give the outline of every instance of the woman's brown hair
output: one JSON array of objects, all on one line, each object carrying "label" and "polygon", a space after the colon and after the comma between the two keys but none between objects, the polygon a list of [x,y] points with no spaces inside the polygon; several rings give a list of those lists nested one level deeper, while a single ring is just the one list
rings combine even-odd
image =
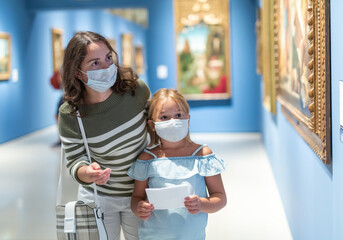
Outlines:
[{"label": "woman's brown hair", "polygon": [[[173,100],[179,107],[182,111],[189,115],[190,111],[190,108],[186,100],[177,90],[174,89],[160,88],[154,95],[150,102],[150,104],[148,112],[148,120],[154,121],[157,117],[158,113],[161,109],[163,104],[167,101]],[[150,140],[149,147],[161,144],[160,138],[156,133],[156,132],[153,127],[153,123],[149,123],[151,124],[148,124],[148,131],[150,136]],[[191,142],[191,140],[188,132],[186,139]]]},{"label": "woman's brown hair", "polygon": [[[115,54],[114,64],[117,66],[118,70],[117,78],[115,83],[112,87],[113,91],[117,93],[123,94],[131,91],[133,96],[135,94],[135,90],[138,85],[137,81],[138,77],[131,68],[127,67],[119,66],[118,59],[118,55],[111,46],[107,39],[99,34],[92,32],[89,31],[85,32],[77,32],[69,42],[64,55],[64,59],[62,67],[62,75],[64,90],[64,101],[68,102],[73,109],[77,109],[82,101],[82,96],[85,89],[84,83],[76,77],[79,70],[82,62],[87,54],[87,46],[94,42],[104,42],[111,52]],[[73,110],[72,113],[76,113]]]}]

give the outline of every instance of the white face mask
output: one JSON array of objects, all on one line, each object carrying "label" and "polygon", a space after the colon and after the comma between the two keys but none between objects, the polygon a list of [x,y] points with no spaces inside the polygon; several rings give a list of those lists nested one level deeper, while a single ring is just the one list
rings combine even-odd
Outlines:
[{"label": "white face mask", "polygon": [[117,76],[117,68],[113,63],[109,68],[90,71],[86,71],[88,72],[86,73],[80,70],[83,73],[87,74],[88,82],[86,83],[85,84],[94,90],[101,93],[106,92],[109,88],[113,86],[116,80]]},{"label": "white face mask", "polygon": [[164,139],[170,142],[177,142],[181,140],[186,137],[188,133],[189,124],[189,119],[172,119],[170,120],[158,122],[154,122],[156,132],[159,137]]}]

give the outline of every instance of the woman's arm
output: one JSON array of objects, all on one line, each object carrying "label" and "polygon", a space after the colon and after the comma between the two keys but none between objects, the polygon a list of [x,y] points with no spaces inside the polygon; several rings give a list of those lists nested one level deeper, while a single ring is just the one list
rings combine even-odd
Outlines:
[{"label": "woman's arm", "polygon": [[191,214],[196,214],[200,212],[209,213],[213,213],[218,211],[223,208],[226,204],[227,201],[226,196],[225,190],[223,184],[220,173],[218,175],[207,177],[205,177],[205,179],[207,187],[209,193],[209,197],[205,198],[201,198],[195,195],[188,196],[185,200],[185,205],[188,210]]},{"label": "woman's arm", "polygon": [[145,220],[149,219],[154,209],[153,205],[146,201],[146,194],[145,189],[148,188],[148,179],[147,179],[143,181],[141,181],[135,180],[133,194],[132,193],[131,204],[131,208],[134,214],[138,217],[143,220]]}]

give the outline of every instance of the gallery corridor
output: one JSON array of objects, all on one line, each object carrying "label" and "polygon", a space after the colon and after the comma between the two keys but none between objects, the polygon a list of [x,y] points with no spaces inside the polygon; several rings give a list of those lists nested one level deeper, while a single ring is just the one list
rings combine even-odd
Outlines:
[{"label": "gallery corridor", "polygon": [[[259,133],[195,133],[190,135],[195,142],[208,144],[211,149],[220,157],[227,161],[227,169],[223,174],[223,178],[228,200],[227,206],[219,212],[209,215],[206,240],[291,240],[292,238],[282,204],[263,144]],[[55,203],[59,174],[60,148],[52,147],[57,139],[57,127],[53,126],[0,145],[1,182],[0,189],[1,196],[0,205],[1,218],[0,223],[0,240],[55,240]]]}]

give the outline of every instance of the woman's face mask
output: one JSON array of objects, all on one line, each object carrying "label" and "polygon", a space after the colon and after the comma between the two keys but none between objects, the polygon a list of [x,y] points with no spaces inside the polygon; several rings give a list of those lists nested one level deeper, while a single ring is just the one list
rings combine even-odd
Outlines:
[{"label": "woman's face mask", "polygon": [[116,80],[117,76],[117,68],[115,64],[111,64],[109,68],[90,71],[84,72],[80,70],[82,73],[87,74],[88,82],[84,84],[96,91],[101,93],[106,92],[109,88],[113,86]]},{"label": "woman's face mask", "polygon": [[159,137],[164,139],[170,142],[177,142],[181,140],[186,137],[188,133],[189,123],[189,119],[173,119],[165,121],[155,122],[154,121],[156,133]]}]

